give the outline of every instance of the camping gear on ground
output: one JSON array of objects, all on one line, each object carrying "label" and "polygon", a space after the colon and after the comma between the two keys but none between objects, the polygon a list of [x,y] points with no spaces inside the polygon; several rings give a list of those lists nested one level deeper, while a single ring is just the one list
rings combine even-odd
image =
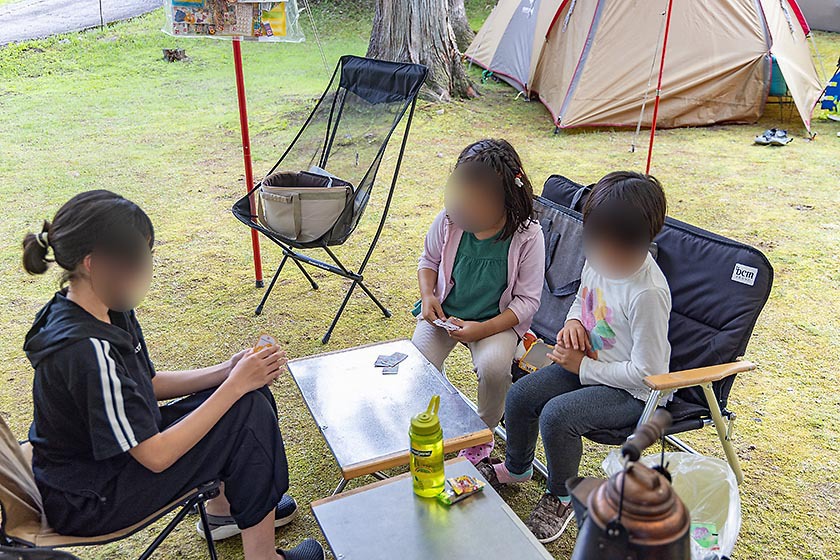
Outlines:
[{"label": "camping gear on ground", "polygon": [[[20,550],[20,554],[13,557],[34,560],[45,558],[73,558],[55,553],[45,557],[42,549],[48,549],[100,545],[124,539],[146,528],[171,513],[178,511],[148,546],[138,560],[147,560],[176,527],[196,507],[203,523],[210,560],[216,560],[217,556],[206,515],[205,502],[219,494],[220,481],[211,481],[188,492],[161,510],[132,526],[110,534],[93,537],[79,537],[60,535],[49,526],[44,511],[40,493],[37,487],[32,470],[32,446],[27,442],[21,444],[16,440],[0,415],[0,510],[3,519],[0,528],[0,545]],[[30,557],[26,552],[37,546]],[[0,559],[5,554],[0,551]]]},{"label": "camping gear on ground", "polygon": [[[441,372],[437,370],[409,340],[396,340],[291,360],[287,367],[340,470],[342,476],[333,494],[341,493],[349,480],[368,475],[382,479],[384,470],[409,465],[410,448],[406,432],[414,415],[427,407],[431,398],[438,394],[440,402],[439,424],[444,435],[443,453],[451,453],[492,442],[492,432]],[[396,356],[400,358],[398,373],[389,375],[375,365],[380,357]]]},{"label": "camping gear on ground", "polygon": [[[281,248],[283,257],[256,311],[260,315],[286,263],[291,260],[304,275],[314,290],[319,287],[304,266],[311,266],[351,281],[344,298],[322,341],[328,341],[354,290],[358,287],[374,302],[387,318],[391,314],[364,283],[364,273],[382,233],[391,203],[415,108],[417,95],[426,77],[427,69],[422,65],[392,62],[345,55],[340,60],[327,88],[290,144],[263,180],[233,206],[233,212],[237,219],[262,234]],[[370,200],[374,185],[380,182],[389,183],[378,223],[361,263],[355,272],[341,262],[331,247],[343,245],[355,231]],[[385,178],[377,176],[389,144],[394,135],[401,136],[399,149],[388,160],[394,164]],[[323,250],[331,262],[322,261],[301,252],[310,249]]]},{"label": "camping gear on ground", "polygon": [[621,451],[626,463],[606,481],[593,478],[572,478],[568,482],[579,530],[571,560],[689,560],[691,556],[689,531],[690,521],[688,510],[671,486],[668,473],[664,468],[654,469],[637,462],[642,452],[662,437],[671,422],[670,414],[660,408],[647,423],[639,425],[623,446]]},{"label": "camping gear on ground", "polygon": [[793,141],[793,138],[789,136],[786,130],[778,129],[773,128],[765,131],[764,133],[755,137],[754,143],[761,145],[765,145],[784,146]]},{"label": "camping gear on ground", "polygon": [[412,475],[414,493],[422,497],[435,497],[444,490],[445,484],[443,444],[443,436],[438,415],[440,403],[440,396],[435,394],[430,401],[427,409],[411,418],[409,433],[410,445],[410,471]]},{"label": "camping gear on ground", "polygon": [[[672,486],[689,511],[691,519],[691,548],[693,560],[708,560],[728,557],[733,552],[741,526],[742,518],[737,479],[729,466],[724,460],[681,452],[665,452],[643,457],[640,461],[650,467],[665,463],[672,480]],[[624,469],[619,453],[612,450],[601,465],[608,477]]]},{"label": "camping gear on ground", "polygon": [[[651,252],[668,281],[672,298],[668,337],[671,345],[670,373],[648,377],[644,382],[652,390],[640,421],[645,422],[666,397],[671,397],[664,405],[672,415],[673,423],[667,430],[668,441],[687,453],[697,453],[675,435],[714,425],[728,461],[739,482],[743,479],[739,462],[731,441],[736,415],[727,409],[728,397],[737,373],[753,370],[756,366],[742,359],[757,319],[769,296],[773,281],[773,268],[764,255],[754,248],[668,217],[662,231],[654,241]],[[540,305],[531,327],[537,338],[553,341],[561,328],[579,286],[584,260],[582,245],[582,217],[579,213],[591,188],[554,174],[545,183],[542,196],[535,197],[535,209],[546,241],[546,272]],[[620,445],[633,430],[634,425],[619,429],[597,430],[583,435],[593,441],[608,445]],[[526,374],[514,364],[514,380]],[[534,469],[546,475],[546,467],[537,461]],[[495,431],[503,440],[507,436],[502,426]]]},{"label": "camping gear on ground", "polygon": [[[640,119],[644,127],[652,124],[652,102],[640,113],[643,104],[655,96],[654,72],[659,65],[665,28],[667,1],[607,0],[500,0],[467,50],[467,58],[546,106],[555,125],[560,128],[587,126],[635,126]],[[806,128],[810,130],[811,113],[823,88],[812,59],[807,39],[809,30],[794,0],[714,0],[707,2],[676,2],[672,10],[657,126],[661,128],[705,125],[724,122],[756,122],[762,113],[771,79],[770,51],[775,57]]]},{"label": "camping gear on ground", "polygon": [[[440,500],[413,498],[410,472],[383,481],[368,485],[348,493],[312,502],[312,511],[336,559],[357,560],[444,560],[484,559],[552,560],[552,556],[490,485],[485,484],[484,489],[463,502],[445,506]],[[468,477],[485,482],[475,467],[463,457],[446,461],[445,469],[448,480]]]}]

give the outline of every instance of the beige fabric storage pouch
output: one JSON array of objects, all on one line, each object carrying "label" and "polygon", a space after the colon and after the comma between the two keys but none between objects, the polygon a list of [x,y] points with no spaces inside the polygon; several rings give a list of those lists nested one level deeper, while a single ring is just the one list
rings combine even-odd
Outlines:
[{"label": "beige fabric storage pouch", "polygon": [[295,173],[281,172],[266,177],[261,184],[258,197],[259,203],[258,216],[262,225],[276,232],[283,237],[301,243],[305,243],[317,240],[329,231],[336,224],[353,196],[352,186],[338,179],[306,172]]}]

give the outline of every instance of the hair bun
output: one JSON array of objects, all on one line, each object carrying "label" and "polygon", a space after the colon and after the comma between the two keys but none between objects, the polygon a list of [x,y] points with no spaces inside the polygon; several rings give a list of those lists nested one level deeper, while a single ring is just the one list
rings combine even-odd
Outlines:
[{"label": "hair bun", "polygon": [[50,223],[45,220],[41,232],[37,233],[27,233],[23,241],[23,266],[27,273],[34,275],[46,273],[50,262],[47,258],[49,243],[49,235]]}]

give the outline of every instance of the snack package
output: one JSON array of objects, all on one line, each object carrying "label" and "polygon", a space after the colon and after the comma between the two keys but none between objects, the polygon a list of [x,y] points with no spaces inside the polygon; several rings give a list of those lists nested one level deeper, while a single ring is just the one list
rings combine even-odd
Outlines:
[{"label": "snack package", "polygon": [[462,500],[483,490],[485,486],[484,482],[476,478],[466,475],[447,479],[445,489],[437,497],[438,501],[447,506],[449,506]]}]

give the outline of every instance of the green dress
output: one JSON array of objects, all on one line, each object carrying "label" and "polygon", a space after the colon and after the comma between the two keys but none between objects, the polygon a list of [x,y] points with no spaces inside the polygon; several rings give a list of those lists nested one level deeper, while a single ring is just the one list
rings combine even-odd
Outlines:
[{"label": "green dress", "polygon": [[511,238],[500,242],[499,237],[501,233],[485,240],[480,240],[472,233],[464,232],[460,241],[453,266],[452,279],[454,284],[450,292],[442,304],[443,309],[447,316],[472,321],[484,321],[497,316],[500,312],[499,302],[503,293],[507,289],[508,265],[508,255],[511,243]]}]

